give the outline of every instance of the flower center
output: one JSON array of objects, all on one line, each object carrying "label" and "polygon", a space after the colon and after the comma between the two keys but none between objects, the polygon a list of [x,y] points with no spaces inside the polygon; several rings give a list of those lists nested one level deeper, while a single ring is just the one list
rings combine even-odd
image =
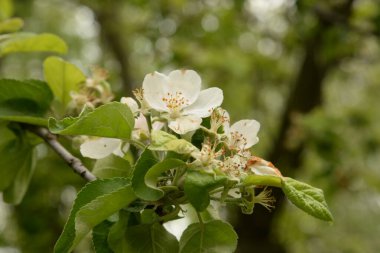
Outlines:
[{"label": "flower center", "polygon": [[246,145],[247,145],[247,139],[243,136],[244,135],[236,131],[235,132],[231,132],[231,137],[232,141],[231,145],[235,148],[241,149],[244,150]]},{"label": "flower center", "polygon": [[166,105],[170,112],[170,116],[173,118],[176,118],[180,116],[180,112],[182,108],[188,105],[189,105],[189,100],[184,97],[182,92],[178,91],[174,93],[172,93],[168,92],[165,97],[162,98],[162,100]]}]

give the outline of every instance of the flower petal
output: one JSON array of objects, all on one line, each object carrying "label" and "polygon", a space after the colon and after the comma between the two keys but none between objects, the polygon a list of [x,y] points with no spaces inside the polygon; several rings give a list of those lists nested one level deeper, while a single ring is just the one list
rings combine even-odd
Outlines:
[{"label": "flower petal", "polygon": [[122,97],[120,101],[122,103],[128,105],[128,106],[134,115],[139,109],[139,107],[137,103],[133,98],[129,97]]},{"label": "flower petal", "polygon": [[81,143],[80,150],[81,154],[85,157],[88,157],[94,159],[100,159],[105,157],[113,153],[115,150],[120,149],[121,144],[121,140],[112,138],[98,138],[96,139],[87,141],[82,144]]},{"label": "flower petal", "polygon": [[178,92],[180,92],[190,106],[197,99],[200,92],[201,86],[201,79],[199,75],[195,71],[191,70],[175,70],[170,72],[168,76],[170,80],[169,85],[169,91],[174,95]]},{"label": "flower petal", "polygon": [[239,142],[244,145],[245,146],[240,148],[246,149],[251,147],[256,144],[259,140],[257,136],[258,132],[260,128],[260,124],[258,121],[254,120],[240,120],[232,125],[230,129],[231,133],[237,132],[241,134],[245,139],[243,144],[243,142]]},{"label": "flower petal", "polygon": [[167,112],[168,108],[166,107],[166,103],[162,100],[166,95],[168,88],[169,82],[169,78],[163,74],[162,74],[158,72],[152,72],[154,73],[147,74],[144,79],[142,84],[143,90],[143,95],[145,100],[149,106],[158,111],[163,111]]},{"label": "flower petal", "polygon": [[221,105],[223,101],[223,92],[220,88],[213,87],[201,91],[199,95],[197,100],[191,105],[183,109],[183,114],[186,115],[195,115],[202,118],[207,117],[211,115],[212,110]]},{"label": "flower petal", "polygon": [[129,150],[130,146],[129,142],[128,144],[127,142],[122,148],[121,145],[112,152],[115,155],[121,157],[123,157],[125,153]]},{"label": "flower petal", "polygon": [[169,122],[169,123],[168,127],[178,134],[183,134],[187,133],[191,131],[197,130],[199,128],[202,121],[203,120],[199,117],[195,116],[185,116],[177,118],[174,120]]}]

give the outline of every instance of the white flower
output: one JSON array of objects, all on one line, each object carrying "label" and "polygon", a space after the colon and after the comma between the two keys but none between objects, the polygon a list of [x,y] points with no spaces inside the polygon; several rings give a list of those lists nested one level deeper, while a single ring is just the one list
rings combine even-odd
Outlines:
[{"label": "white flower", "polygon": [[239,151],[248,149],[254,145],[259,141],[257,134],[260,128],[260,123],[255,120],[240,120],[232,125],[229,129],[225,129],[225,131],[229,137],[228,144],[230,148],[230,149],[234,149],[239,150]]},{"label": "white flower", "polygon": [[94,159],[101,159],[106,157],[111,154],[117,155],[118,156],[123,157],[125,152],[127,152],[129,148],[128,144],[123,145],[122,141],[120,139],[110,138],[96,138],[88,140],[81,144],[80,149],[81,154],[85,157],[88,157]]},{"label": "white flower", "polygon": [[137,103],[133,98],[129,97],[122,97],[120,101],[122,103],[128,105],[128,106],[133,114],[135,114],[139,111],[139,107]]},{"label": "white flower", "polygon": [[201,78],[194,70],[175,70],[166,75],[156,72],[146,75],[143,82],[144,99],[150,107],[159,112],[163,112],[167,116],[169,123],[169,127],[175,132],[179,134],[184,134],[199,128],[203,118],[210,116],[213,109],[221,105],[223,98],[223,93],[221,89],[215,87],[206,89],[201,91]]}]

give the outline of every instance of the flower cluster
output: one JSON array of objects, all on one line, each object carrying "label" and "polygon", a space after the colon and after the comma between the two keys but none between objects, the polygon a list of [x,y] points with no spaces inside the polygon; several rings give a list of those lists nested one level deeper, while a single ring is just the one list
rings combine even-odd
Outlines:
[{"label": "flower cluster", "polygon": [[[135,118],[135,126],[130,142],[125,144],[123,140],[107,138],[99,138],[86,141],[82,144],[80,149],[83,156],[98,159],[103,158],[111,154],[123,157],[128,150],[129,143],[136,144],[138,148],[149,147],[154,142],[152,133],[158,130],[165,132],[174,138],[181,139],[188,142],[193,148],[188,149],[186,162],[190,168],[213,175],[223,175],[229,178],[230,182],[236,182],[230,185],[236,185],[250,175],[267,175],[282,177],[281,173],[269,162],[252,154],[250,150],[259,141],[258,134],[261,124],[255,120],[246,119],[235,122],[231,125],[229,113],[221,107],[223,99],[223,93],[221,89],[214,87],[202,90],[200,77],[194,70],[174,70],[167,75],[157,72],[146,75],[143,81],[142,88],[134,91],[135,99],[130,97],[122,98],[120,102],[128,105]],[[256,195],[252,187],[232,187],[227,196],[243,198],[243,203],[259,203],[268,208],[272,206],[273,200],[266,190]],[[171,151],[182,153],[186,153],[181,145],[181,151],[175,146],[168,146],[157,149],[164,152]],[[196,144],[195,139],[202,140]]]},{"label": "flower cluster", "polygon": [[108,72],[102,68],[96,67],[92,67],[92,77],[88,78],[82,83],[79,86],[79,91],[71,91],[70,95],[72,99],[69,105],[69,109],[74,113],[80,112],[84,106],[94,108],[100,105],[110,102],[114,97],[112,92],[110,86],[107,81],[108,76]]}]

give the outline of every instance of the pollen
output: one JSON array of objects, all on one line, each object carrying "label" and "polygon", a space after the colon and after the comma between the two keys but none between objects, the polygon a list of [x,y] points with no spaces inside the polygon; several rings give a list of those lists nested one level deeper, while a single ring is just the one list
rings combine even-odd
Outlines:
[{"label": "pollen", "polygon": [[172,93],[168,92],[165,97],[162,98],[162,100],[166,105],[169,110],[174,111],[178,111],[182,109],[184,107],[188,105],[189,105],[189,100],[184,97],[182,92],[178,91],[174,93]]}]

